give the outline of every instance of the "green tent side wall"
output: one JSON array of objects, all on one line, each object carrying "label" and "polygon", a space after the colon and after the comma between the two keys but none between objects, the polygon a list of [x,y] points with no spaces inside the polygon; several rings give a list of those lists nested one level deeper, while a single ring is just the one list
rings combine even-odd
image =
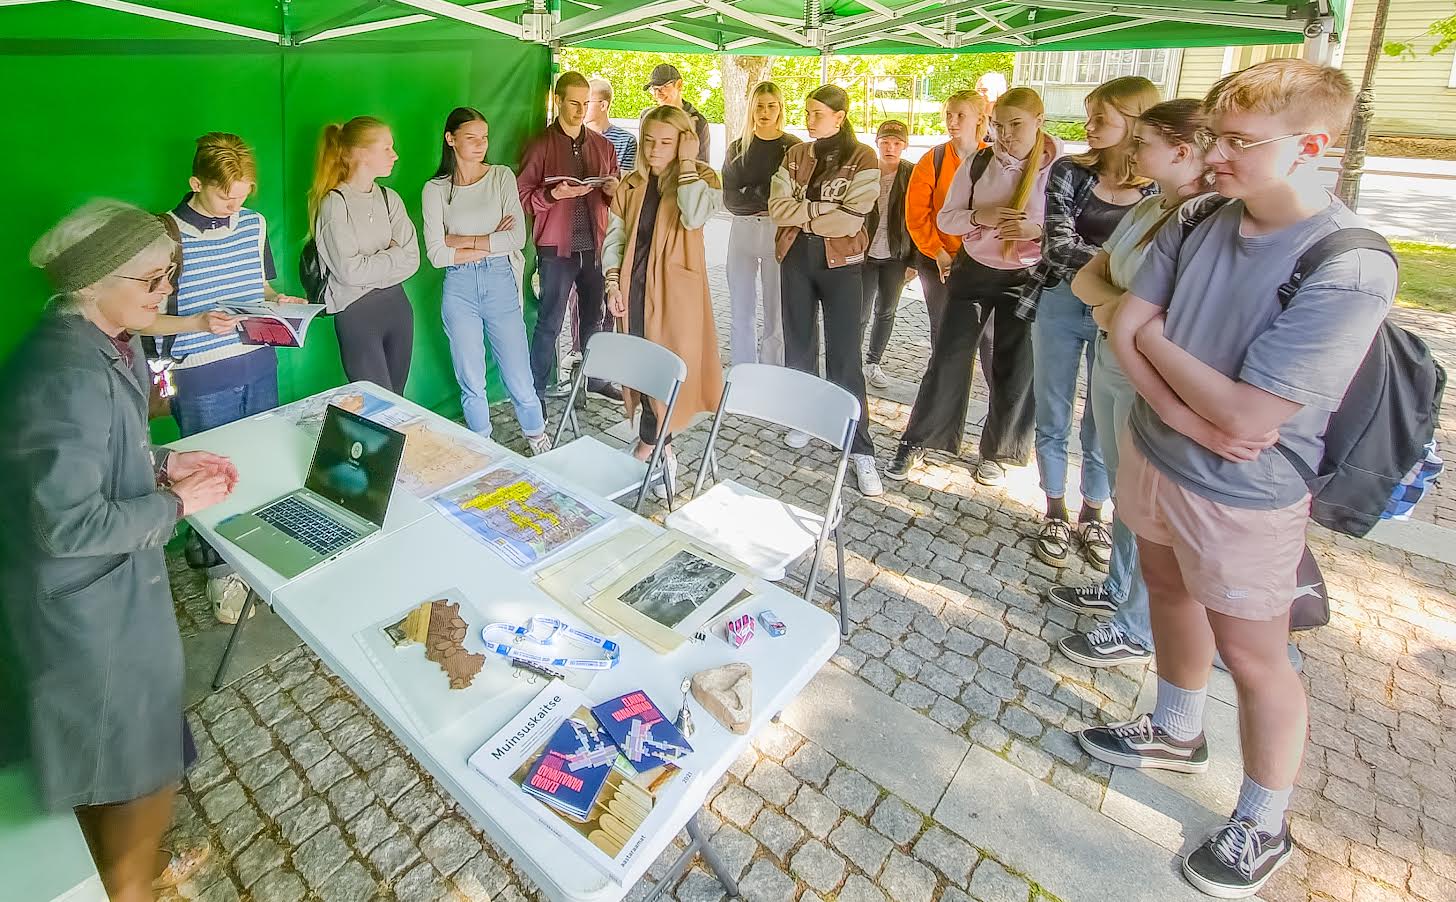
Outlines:
[{"label": "green tent side wall", "polygon": [[[439,163],[443,119],[457,105],[478,106],[491,122],[490,159],[515,167],[526,138],[543,124],[551,64],[548,49],[468,28],[431,24],[382,36],[283,48],[245,39],[212,38],[192,29],[122,17],[152,33],[105,40],[19,39],[0,41],[0,83],[12,85],[7,116],[7,212],[0,224],[0,284],[8,285],[9,301],[0,312],[0,358],[8,352],[40,315],[50,288],[26,259],[34,240],[65,213],[92,197],[117,197],[156,211],[172,208],[186,190],[195,137],[210,131],[235,131],[252,145],[259,161],[259,185],[248,204],[266,216],[281,289],[298,293],[297,258],[307,234],[306,198],[318,135],[325,124],[365,113],[390,123],[400,160],[386,183],[399,192],[418,227],[421,188]],[[407,395],[447,415],[459,414],[459,396],[439,315],[442,274],[423,260],[419,273],[405,284],[415,310],[415,351]],[[279,351],[282,399],[289,401],[340,383],[343,377],[331,320],[316,319],[303,349]],[[159,442],[175,437],[175,426],[169,418],[153,423]],[[535,302],[527,290],[527,325],[534,320]],[[116,25],[114,14],[100,13],[102,25]],[[89,33],[117,34],[92,22]]]}]

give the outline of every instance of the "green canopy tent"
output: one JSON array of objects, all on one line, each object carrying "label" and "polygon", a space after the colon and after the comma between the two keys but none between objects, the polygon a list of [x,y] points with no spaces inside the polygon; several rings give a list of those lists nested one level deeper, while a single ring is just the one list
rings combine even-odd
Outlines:
[{"label": "green canopy tent", "polygon": [[[305,203],[316,139],[323,125],[361,114],[376,115],[391,124],[400,160],[390,180],[418,221],[419,190],[438,162],[441,125],[450,108],[464,103],[482,108],[491,123],[491,159],[514,163],[525,140],[544,120],[554,47],[565,45],[662,53],[717,52],[763,54],[928,53],[1085,49],[1306,42],[1306,55],[1323,60],[1343,27],[1344,0],[609,0],[605,3],[502,0],[231,0],[0,0],[0,83],[8,84],[6,210],[0,280],[11,286],[12,300],[0,315],[0,356],[39,315],[47,287],[25,258],[32,241],[60,215],[92,196],[116,196],[160,211],[174,205],[185,190],[194,137],[211,130],[235,131],[255,146],[260,162],[259,188],[250,203],[266,216],[283,287],[297,291],[296,259],[307,232]],[[441,276],[427,264],[406,286],[417,310],[416,353],[409,394],[442,413],[458,413],[458,397],[438,316]],[[315,324],[305,349],[280,353],[284,398],[300,397],[343,379],[330,322]]]}]

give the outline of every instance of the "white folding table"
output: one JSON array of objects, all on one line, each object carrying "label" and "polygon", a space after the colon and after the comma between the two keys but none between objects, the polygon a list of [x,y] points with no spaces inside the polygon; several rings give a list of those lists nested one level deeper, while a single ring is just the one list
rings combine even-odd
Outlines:
[{"label": "white folding table", "polygon": [[[675,863],[674,872],[685,868],[692,853],[699,850],[731,895],[737,888],[696,827],[695,816],[710,790],[746,748],[752,736],[792,701],[838,647],[838,625],[828,613],[772,584],[756,581],[749,613],[771,607],[789,629],[782,638],[761,634],[737,651],[716,635],[662,657],[623,634],[620,665],[597,676],[587,694],[598,702],[634,689],[644,689],[670,715],[677,707],[682,679],[700,670],[740,660],[753,666],[754,716],[748,735],[734,735],[695,704],[692,766],[697,773],[664,829],[649,839],[635,859],[624,884],[616,883],[551,833],[540,818],[466,765],[467,758],[542,688],[525,680],[468,718],[428,735],[409,717],[355,636],[444,588],[464,591],[489,619],[521,622],[532,613],[574,619],[536,586],[530,574],[517,571],[434,508],[416,501],[394,521],[403,494],[397,487],[385,533],[360,548],[287,581],[239,551],[211,528],[225,513],[199,518],[201,532],[248,583],[262,586],[268,603],[324,662],[347,683],[423,765],[551,899],[575,902],[614,902],[622,897],[685,826],[693,842]],[[226,441],[209,440],[223,430],[198,435],[188,444],[233,456],[244,479],[291,456],[292,485],[300,484],[311,442],[279,431],[262,416],[230,425]],[[590,498],[615,519],[581,542],[583,548],[630,522],[660,528],[603,499]],[[238,511],[265,500],[287,479],[279,476],[262,492],[239,486],[253,501],[228,503]],[[411,404],[436,430],[460,436],[464,428]]]}]

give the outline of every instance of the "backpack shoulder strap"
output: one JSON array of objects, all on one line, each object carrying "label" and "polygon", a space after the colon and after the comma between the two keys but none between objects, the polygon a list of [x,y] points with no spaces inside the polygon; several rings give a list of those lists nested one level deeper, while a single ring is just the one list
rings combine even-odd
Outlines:
[{"label": "backpack shoulder strap", "polygon": [[938,185],[940,181],[940,177],[946,153],[946,144],[943,143],[934,147],[932,151],[932,156],[934,180],[934,185]]},{"label": "backpack shoulder strap", "polygon": [[1205,195],[1205,196],[1186,203],[1180,211],[1183,238],[1186,240],[1196,228],[1229,202],[1229,198],[1218,195]]},{"label": "backpack shoulder strap", "polygon": [[1398,265],[1396,255],[1384,237],[1378,233],[1366,228],[1351,227],[1339,229],[1326,235],[1307,248],[1300,256],[1288,281],[1278,288],[1277,295],[1282,309],[1288,306],[1306,278],[1327,262],[1349,251],[1363,249],[1378,251],[1388,255]]},{"label": "backpack shoulder strap", "polygon": [[970,177],[973,184],[976,181],[983,175],[992,159],[994,154],[993,148],[989,147],[979,149],[973,157],[970,169]]}]

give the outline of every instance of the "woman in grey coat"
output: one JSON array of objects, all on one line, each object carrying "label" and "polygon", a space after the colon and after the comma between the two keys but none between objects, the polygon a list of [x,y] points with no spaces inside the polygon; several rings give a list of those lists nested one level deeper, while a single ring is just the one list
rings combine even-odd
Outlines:
[{"label": "woman in grey coat", "polygon": [[228,459],[206,452],[170,452],[150,446],[148,427],[149,372],[134,333],[151,324],[171,290],[173,245],[156,216],[118,201],[95,201],[64,218],[32,249],[31,262],[44,270],[57,291],[54,302],[5,364],[0,409],[0,506],[9,521],[0,532],[0,611],[19,677],[30,746],[44,799],[54,809],[74,808],[111,900],[150,900],[160,844],[190,747],[182,714],[183,657],[162,549],[180,519],[227,497],[238,475]]}]

